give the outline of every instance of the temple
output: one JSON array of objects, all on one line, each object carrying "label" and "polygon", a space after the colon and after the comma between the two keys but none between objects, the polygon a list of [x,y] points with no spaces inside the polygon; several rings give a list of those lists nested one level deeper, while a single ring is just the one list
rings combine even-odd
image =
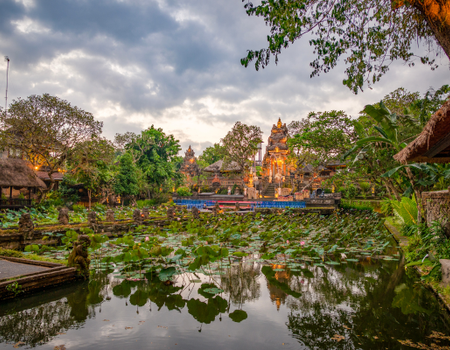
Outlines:
[{"label": "temple", "polygon": [[190,145],[188,149],[185,153],[184,161],[180,169],[180,172],[184,174],[186,177],[189,184],[194,176],[197,175],[199,170],[194,151],[192,149]]},{"label": "temple", "polygon": [[272,126],[271,134],[268,139],[268,142],[262,164],[262,168],[261,175],[272,183],[278,183],[283,182],[283,178],[290,175],[290,172],[295,170],[287,164],[287,158],[289,154],[289,151],[287,143],[288,135],[288,130],[286,124],[282,124],[281,119],[279,119],[277,124]]}]

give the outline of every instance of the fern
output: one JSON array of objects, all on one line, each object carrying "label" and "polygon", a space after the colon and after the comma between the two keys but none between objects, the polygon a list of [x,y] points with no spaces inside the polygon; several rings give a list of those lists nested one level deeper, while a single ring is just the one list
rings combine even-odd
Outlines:
[{"label": "fern", "polygon": [[412,197],[414,198],[402,197],[401,202],[397,202],[393,201],[392,203],[394,215],[405,225],[409,226],[410,225],[417,225],[417,220],[418,214],[416,200],[414,196]]}]

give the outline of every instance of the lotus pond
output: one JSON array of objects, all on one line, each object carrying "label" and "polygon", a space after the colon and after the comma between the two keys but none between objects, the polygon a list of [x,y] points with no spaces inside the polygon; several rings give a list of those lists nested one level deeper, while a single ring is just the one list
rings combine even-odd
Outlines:
[{"label": "lotus pond", "polygon": [[[376,214],[345,211],[326,217],[313,214],[301,215],[287,211],[281,215],[236,215],[206,216],[199,220],[181,218],[165,228],[138,226],[132,234],[108,240],[102,235],[92,235],[90,280],[60,287],[30,296],[21,296],[14,301],[0,304],[0,349],[19,347],[39,347],[45,349],[84,349],[161,348],[205,349],[209,348],[262,349],[282,348],[293,349],[450,349],[450,323],[434,296],[415,277],[413,271],[406,270],[400,252]],[[69,251],[64,247],[42,253],[63,260]],[[68,247],[75,236],[68,230],[66,242]]]}]

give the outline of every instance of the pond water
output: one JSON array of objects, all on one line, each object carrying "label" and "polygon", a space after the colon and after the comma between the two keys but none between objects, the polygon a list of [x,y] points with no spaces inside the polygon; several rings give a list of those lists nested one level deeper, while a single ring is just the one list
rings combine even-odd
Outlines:
[{"label": "pond water", "polygon": [[39,347],[43,349],[285,349],[409,349],[408,343],[423,349],[448,349],[450,328],[446,313],[442,310],[433,295],[404,268],[402,261],[380,261],[367,258],[360,261],[333,266],[317,266],[300,264],[294,269],[281,264],[265,265],[261,262],[235,262],[220,273],[213,276],[196,273],[186,273],[176,276],[172,285],[162,282],[154,275],[147,273],[147,281],[131,281],[115,277],[112,270],[95,274],[87,281],[58,287],[30,296],[24,296],[14,301],[0,304],[0,349]]}]

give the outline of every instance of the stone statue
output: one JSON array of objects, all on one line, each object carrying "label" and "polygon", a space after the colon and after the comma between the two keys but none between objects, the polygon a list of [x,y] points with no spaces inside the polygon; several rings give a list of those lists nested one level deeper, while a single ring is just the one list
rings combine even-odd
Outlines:
[{"label": "stone statue", "polygon": [[248,188],[248,199],[257,199],[257,190],[254,188]]},{"label": "stone statue", "polygon": [[143,218],[139,209],[135,209],[133,212],[133,220],[139,225],[141,225],[143,221]]},{"label": "stone statue", "polygon": [[78,235],[78,241],[74,242],[72,251],[68,258],[68,267],[76,267],[78,274],[86,278],[89,276],[89,270],[90,260],[88,257],[88,248],[91,243],[89,236],[85,235]]},{"label": "stone statue", "polygon": [[24,239],[32,239],[34,231],[34,225],[32,221],[31,216],[29,213],[23,213],[20,218],[19,221],[19,232],[23,235]]},{"label": "stone statue", "polygon": [[93,210],[89,212],[87,217],[89,226],[94,232],[97,232],[98,226],[98,220],[97,213]]},{"label": "stone statue", "polygon": [[115,220],[114,211],[112,209],[108,209],[106,212],[106,221],[109,222],[114,222]]},{"label": "stone statue", "polygon": [[193,216],[195,220],[196,218],[197,220],[200,219],[200,213],[198,208],[194,206],[191,210]]},{"label": "stone statue", "polygon": [[214,206],[212,212],[214,213],[212,214],[216,216],[218,215],[220,210],[220,206],[219,203],[216,202]]},{"label": "stone statue", "polygon": [[240,204],[241,203],[237,202],[235,204],[235,211],[240,211]]},{"label": "stone statue", "polygon": [[59,209],[58,219],[59,223],[63,225],[68,225],[69,223],[69,212],[68,208],[64,208],[66,207]]},{"label": "stone statue", "polygon": [[143,220],[148,220],[149,218],[149,209],[146,207],[145,206],[142,210],[142,214]]},{"label": "stone statue", "polygon": [[171,206],[169,208],[168,206],[167,213],[167,219],[169,220],[173,220],[175,215],[175,208]]}]

